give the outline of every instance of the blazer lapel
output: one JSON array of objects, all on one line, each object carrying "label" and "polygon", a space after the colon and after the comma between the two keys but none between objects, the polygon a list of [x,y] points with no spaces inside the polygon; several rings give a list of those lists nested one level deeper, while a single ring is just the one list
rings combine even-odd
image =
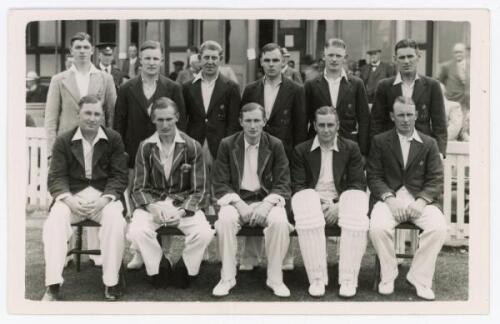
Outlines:
[{"label": "blazer lapel", "polygon": [[342,101],[346,94],[349,90],[350,85],[349,81],[345,78],[342,78],[340,81],[339,89],[338,93],[337,100],[335,107],[337,108],[340,107]]},{"label": "blazer lapel", "polygon": [[207,112],[207,116],[210,115],[211,111],[215,109],[215,105],[216,105],[220,98],[224,93],[226,89],[226,85],[225,80],[223,80],[221,75],[219,75],[215,83],[214,89],[211,97],[209,106]]},{"label": "blazer lapel", "polygon": [[267,137],[263,135],[261,138],[259,145],[258,162],[258,175],[262,185],[262,175],[266,165],[271,155],[271,151],[269,148]]},{"label": "blazer lapel", "polygon": [[234,162],[238,172],[238,186],[242,185],[241,184],[243,174],[244,162],[244,136],[242,132],[235,141],[235,143],[233,151],[232,150],[233,158]]},{"label": "blazer lapel", "polygon": [[62,82],[72,96],[77,103],[80,99],[80,95],[78,87],[76,83],[76,80],[74,72],[68,72],[66,76],[62,81]]},{"label": "blazer lapel", "polygon": [[318,84],[318,88],[322,96],[324,97],[325,101],[329,103],[329,105],[332,105],[330,93],[327,82],[324,78],[322,74],[317,80]]},{"label": "blazer lapel", "polygon": [[[101,85],[102,79],[100,74],[98,73],[90,73],[89,84],[88,89],[88,93],[91,94],[98,94],[100,89],[101,89]],[[107,72],[102,72],[105,73]]]},{"label": "blazer lapel", "polygon": [[414,87],[413,91],[412,98],[416,105],[420,97],[424,91],[426,86],[426,83],[424,79],[420,78],[417,80],[415,80]]},{"label": "blazer lapel", "polygon": [[94,147],[92,159],[92,170],[94,170],[94,168],[99,160],[102,156],[107,150],[108,147],[107,142],[106,140],[100,139],[95,145]]},{"label": "blazer lapel", "polygon": [[253,99],[254,102],[258,103],[263,106],[264,106],[264,79],[261,79],[260,82],[257,83],[256,87],[255,96]]},{"label": "blazer lapel", "polygon": [[84,170],[85,170],[85,166],[83,150],[83,145],[82,140],[77,140],[79,141],[71,141],[71,150],[73,154]]},{"label": "blazer lapel", "polygon": [[415,160],[418,155],[423,148],[423,144],[415,140],[412,140],[410,144],[410,148],[406,165],[406,170],[410,170],[409,169],[411,165]]},{"label": "blazer lapel", "polygon": [[392,148],[391,152],[392,151],[400,165],[401,168],[404,168],[404,164],[401,147],[399,140],[399,138],[396,130],[393,130],[393,134],[389,139],[389,144]]},{"label": "blazer lapel", "polygon": [[162,174],[166,181],[167,180],[166,175],[165,176],[163,165],[162,165],[159,151],[159,147],[155,144],[154,144],[152,149],[152,153],[153,157],[152,157],[155,168]]},{"label": "blazer lapel", "polygon": [[345,164],[344,160],[345,156],[343,152],[344,152],[344,148],[342,143],[339,138],[337,141],[339,152],[332,150],[332,167],[334,179],[335,186],[339,192],[340,188],[340,184],[344,170],[346,164]]},{"label": "blazer lapel", "polygon": [[311,169],[312,177],[313,177],[313,181],[312,183],[316,185],[318,181],[321,165],[321,150],[319,147],[312,151],[310,151],[310,147],[308,147],[309,152],[306,154],[306,158]]},{"label": "blazer lapel", "polygon": [[205,107],[204,106],[201,88],[201,80],[199,80],[194,83],[192,87],[190,87],[191,92],[192,96],[191,96],[195,102],[194,106],[199,108],[200,109],[200,113],[204,116],[206,115]]},{"label": "blazer lapel", "polygon": [[149,116],[147,109],[147,101],[144,95],[142,87],[142,83],[140,78],[137,78],[135,83],[131,88],[131,92],[139,104],[139,105],[141,109],[145,114]]},{"label": "blazer lapel", "polygon": [[282,77],[282,82],[280,86],[274,103],[269,118],[270,121],[277,113],[277,111],[281,106],[282,108],[282,103],[289,94],[289,90],[287,82],[285,81],[285,77]]},{"label": "blazer lapel", "polygon": [[173,154],[173,160],[171,168],[171,175],[173,170],[176,170],[179,165],[179,164],[184,162],[184,153],[186,148],[186,144],[184,143],[175,143],[175,145]]}]

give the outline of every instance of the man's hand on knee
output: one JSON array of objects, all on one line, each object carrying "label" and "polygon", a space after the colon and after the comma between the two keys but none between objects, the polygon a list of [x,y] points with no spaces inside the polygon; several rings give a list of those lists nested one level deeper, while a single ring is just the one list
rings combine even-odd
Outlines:
[{"label": "man's hand on knee", "polygon": [[427,204],[427,203],[424,199],[418,198],[418,199],[411,203],[407,208],[407,215],[409,219],[417,219],[422,215],[423,211],[423,210]]},{"label": "man's hand on knee", "polygon": [[327,225],[333,225],[337,223],[338,221],[338,204],[332,203],[329,204],[325,204],[323,209],[324,217],[325,215],[325,220]]},{"label": "man's hand on knee", "polygon": [[404,205],[400,200],[394,197],[390,197],[385,200],[385,201],[396,221],[400,223],[403,222],[407,221],[408,218],[405,206]]},{"label": "man's hand on knee", "polygon": [[91,218],[101,212],[101,210],[112,200],[108,197],[101,197],[91,202],[88,202],[86,206],[87,210],[87,214],[86,216],[87,218]]},{"label": "man's hand on knee", "polygon": [[88,213],[89,208],[87,206],[87,201],[84,199],[80,197],[76,196],[69,196],[63,199],[62,198],[62,202],[66,204],[69,208],[70,209],[72,214],[78,217],[82,218],[86,218]]},{"label": "man's hand on knee", "polygon": [[235,207],[239,214],[244,224],[250,223],[251,215],[252,217],[253,210],[249,205],[242,200],[240,200],[232,205]]},{"label": "man's hand on knee", "polygon": [[254,209],[253,214],[250,221],[250,226],[254,226],[259,225],[264,227],[267,226],[267,218],[270,211],[274,206],[270,203],[266,201],[264,201],[261,203]]}]

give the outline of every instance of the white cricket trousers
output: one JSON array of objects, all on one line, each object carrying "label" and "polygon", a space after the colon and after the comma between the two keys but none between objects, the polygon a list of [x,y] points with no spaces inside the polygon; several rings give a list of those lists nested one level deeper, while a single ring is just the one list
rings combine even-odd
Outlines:
[{"label": "white cricket trousers", "polygon": [[[147,275],[151,276],[159,273],[159,267],[163,253],[162,249],[157,239],[156,230],[162,225],[155,222],[152,214],[142,209],[136,209],[133,214],[132,220],[128,228],[127,238],[131,243],[140,253],[144,261]],[[202,211],[198,210],[193,216],[185,217],[181,217],[178,227],[185,235],[185,245],[182,256],[190,277],[198,274],[203,255],[214,235],[214,231],[211,227]]]},{"label": "white cricket trousers", "polygon": [[[435,206],[431,205],[427,205],[419,218],[409,220],[424,231],[419,236],[419,246],[413,258],[411,266],[407,276],[413,281],[431,289],[437,257],[446,239],[447,231],[447,225],[443,213]],[[375,205],[371,214],[370,228],[369,232],[370,238],[379,258],[381,267],[381,282],[387,282],[393,281],[398,275],[398,270],[394,244],[395,228],[398,224],[386,203],[379,201]],[[402,199],[408,204],[415,200],[408,191],[403,187],[396,194],[396,199]]]},{"label": "white cricket trousers", "polygon": [[[279,284],[283,282],[283,276],[281,266],[289,245],[290,239],[289,234],[292,227],[288,222],[286,211],[284,207],[274,206],[270,211],[267,217],[267,225],[263,231],[264,235],[265,249],[267,260],[267,280],[272,284]],[[220,255],[222,260],[221,279],[229,281],[236,278],[236,267],[237,263],[236,259],[237,249],[237,234],[241,227],[242,221],[236,208],[229,205],[221,206],[215,226],[218,238]],[[253,208],[257,204],[261,204],[258,202],[249,205]]]},{"label": "white cricket trousers", "polygon": [[[339,201],[339,213],[338,224],[341,228],[339,266],[339,284],[350,283],[357,287],[358,277],[362,259],[366,250],[367,240],[367,232],[369,227],[368,210],[368,196],[364,191],[356,190],[347,190],[341,194]],[[325,221],[319,194],[314,189],[306,189],[296,193],[292,198],[292,207],[294,214],[296,231],[298,235],[299,245],[310,284],[315,280],[319,280],[328,285],[326,244],[325,231]]]},{"label": "white cricket trousers", "polygon": [[[45,285],[60,284],[64,283],[62,275],[66,257],[68,250],[68,242],[73,233],[71,223],[80,220],[72,215],[68,206],[61,201],[56,201],[52,207],[43,228],[43,236],[45,263]],[[99,246],[101,251],[103,275],[103,283],[107,286],[115,286],[119,280],[119,272],[122,262],[125,245],[125,240],[126,222],[122,214],[123,206],[120,201],[115,201],[107,204],[102,210],[100,214],[93,218],[101,224],[99,231]]]}]

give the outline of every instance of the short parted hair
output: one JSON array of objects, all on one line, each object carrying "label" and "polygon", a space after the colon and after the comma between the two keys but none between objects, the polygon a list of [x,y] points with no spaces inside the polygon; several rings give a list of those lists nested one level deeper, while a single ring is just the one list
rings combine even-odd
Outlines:
[{"label": "short parted hair", "polygon": [[87,40],[91,45],[92,43],[92,39],[90,35],[84,32],[79,32],[77,33],[71,37],[70,42],[71,46],[73,46],[73,43],[78,40],[78,41],[82,41]]},{"label": "short parted hair", "polygon": [[160,97],[154,102],[152,107],[151,110],[151,119],[152,121],[155,117],[155,111],[158,110],[162,109],[166,109],[170,107],[174,108],[176,114],[178,114],[178,107],[176,103],[171,99],[167,97]]},{"label": "short parted hair", "polygon": [[137,50],[137,45],[134,43],[130,43],[128,47],[130,48],[131,47],[135,47]]},{"label": "short parted hair", "polygon": [[100,104],[102,108],[102,102],[99,96],[92,94],[84,96],[79,100],[78,105],[80,109],[82,108],[84,104]]},{"label": "short parted hair", "polygon": [[315,121],[317,121],[317,116],[320,115],[330,115],[330,114],[335,116],[337,123],[339,122],[339,119],[337,111],[334,107],[330,106],[322,106],[315,111]]},{"label": "short parted hair", "polygon": [[240,113],[240,119],[243,119],[243,113],[252,111],[257,110],[257,109],[261,111],[263,119],[266,120],[266,115],[264,107],[259,104],[254,102],[251,102],[246,104],[241,108]]},{"label": "short parted hair", "polygon": [[397,50],[401,48],[412,48],[416,50],[417,53],[419,50],[418,45],[416,41],[412,39],[401,39],[403,40],[398,41],[395,46],[394,53],[397,54]]},{"label": "short parted hair", "polygon": [[221,56],[223,55],[223,51],[222,46],[217,42],[212,40],[208,40],[204,42],[203,42],[200,47],[199,54],[202,55],[205,49],[206,50],[215,50],[219,52],[219,56]]},{"label": "short parted hair", "polygon": [[342,39],[336,38],[331,38],[327,40],[325,44],[325,50],[326,48],[335,47],[342,48],[346,50],[347,50],[347,48],[346,44]]},{"label": "short parted hair", "polygon": [[277,49],[280,51],[281,55],[283,55],[283,52],[281,48],[278,44],[274,43],[267,43],[269,44],[265,44],[261,49],[261,55],[265,54],[264,53],[273,51]]},{"label": "short parted hair", "polygon": [[161,52],[163,55],[164,51],[163,47],[160,42],[151,40],[146,40],[141,44],[140,51],[141,52],[148,49],[160,49]]},{"label": "short parted hair", "polygon": [[394,108],[397,103],[399,103],[401,104],[415,106],[415,104],[412,98],[411,97],[399,96],[395,99],[393,106],[391,107],[391,111],[394,112]]}]

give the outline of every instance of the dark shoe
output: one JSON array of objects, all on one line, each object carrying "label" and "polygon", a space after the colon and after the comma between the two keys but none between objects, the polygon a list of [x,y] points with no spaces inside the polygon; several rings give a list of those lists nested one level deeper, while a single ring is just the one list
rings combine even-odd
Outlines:
[{"label": "dark shoe", "polygon": [[179,261],[177,263],[174,268],[173,279],[173,283],[176,288],[178,288],[183,289],[188,288],[190,281],[190,277],[182,257],[181,257]]},{"label": "dark shoe", "polygon": [[159,267],[159,273],[150,277],[150,281],[154,288],[166,288],[172,279],[172,267],[169,260],[167,259],[163,256]]},{"label": "dark shoe", "polygon": [[59,293],[59,289],[60,285],[58,284],[53,284],[55,285],[50,285],[47,287],[45,292],[41,300],[44,301],[57,301],[61,300],[60,297]]},{"label": "dark shoe", "polygon": [[122,296],[121,292],[119,288],[119,285],[116,285],[111,287],[105,286],[104,295],[105,300],[108,301],[117,301]]}]

